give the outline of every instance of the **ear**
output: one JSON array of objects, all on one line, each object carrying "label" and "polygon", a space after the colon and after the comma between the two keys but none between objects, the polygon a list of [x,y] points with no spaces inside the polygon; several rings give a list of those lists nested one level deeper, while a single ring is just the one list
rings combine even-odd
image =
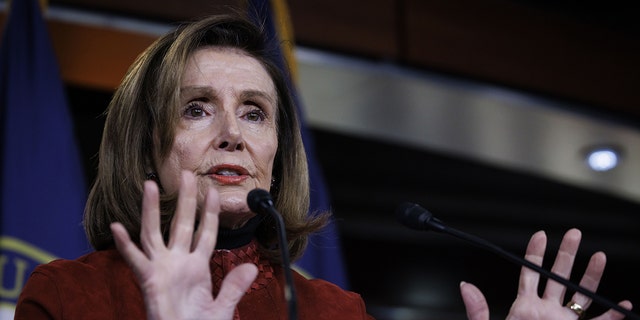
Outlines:
[{"label": "ear", "polygon": [[151,143],[150,150],[146,153],[144,163],[145,167],[145,172],[148,173],[153,172],[157,173],[157,169],[160,163],[161,157],[159,148],[157,146],[161,145],[160,141],[161,141],[160,135],[158,134],[157,130],[154,130]]},{"label": "ear", "polygon": [[156,174],[157,176],[157,172],[153,157],[154,150],[151,151],[152,154],[149,154],[145,156],[144,165],[144,171],[147,176],[147,179],[149,179],[148,175],[152,174]]}]

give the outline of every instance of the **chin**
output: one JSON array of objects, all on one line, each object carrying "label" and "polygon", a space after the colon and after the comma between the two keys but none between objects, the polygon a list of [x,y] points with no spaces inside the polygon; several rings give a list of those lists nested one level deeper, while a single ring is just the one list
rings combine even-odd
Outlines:
[{"label": "chin", "polygon": [[250,212],[247,203],[247,197],[248,191],[244,190],[232,190],[227,191],[220,191],[219,195],[221,212],[236,213]]},{"label": "chin", "polygon": [[231,229],[239,228],[244,225],[246,221],[256,215],[248,208],[247,199],[248,190],[239,190],[223,190],[219,192],[220,204],[220,227]]}]

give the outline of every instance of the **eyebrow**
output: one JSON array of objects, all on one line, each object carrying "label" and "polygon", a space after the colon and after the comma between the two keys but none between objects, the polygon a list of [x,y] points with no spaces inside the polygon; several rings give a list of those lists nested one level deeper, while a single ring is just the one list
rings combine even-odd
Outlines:
[{"label": "eyebrow", "polygon": [[184,98],[185,95],[194,93],[203,94],[210,96],[215,96],[217,95],[215,89],[214,91],[211,87],[203,86],[187,86],[185,87],[181,87],[180,90],[180,98]]},{"label": "eyebrow", "polygon": [[276,100],[270,95],[267,93],[263,91],[255,90],[249,90],[241,92],[240,97],[242,99],[248,99],[252,98],[257,97],[267,100],[270,103],[275,106],[277,106]]},{"label": "eyebrow", "polygon": [[[182,99],[186,95],[196,93],[214,97],[218,96],[216,90],[208,86],[188,86],[180,88],[181,92],[180,96]],[[277,101],[272,96],[265,92],[260,90],[247,90],[241,92],[239,98],[243,99],[248,99],[258,97],[266,100],[275,106],[277,105]]]}]

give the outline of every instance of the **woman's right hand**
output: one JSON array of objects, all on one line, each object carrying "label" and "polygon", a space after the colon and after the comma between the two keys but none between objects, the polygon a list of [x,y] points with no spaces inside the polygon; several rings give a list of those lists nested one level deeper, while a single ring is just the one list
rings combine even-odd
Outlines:
[{"label": "woman's right hand", "polygon": [[217,297],[213,298],[209,262],[215,247],[218,229],[219,199],[216,189],[209,189],[198,228],[194,235],[194,226],[197,202],[197,188],[194,175],[189,172],[183,172],[177,208],[171,226],[169,242],[166,246],[160,231],[159,191],[155,182],[145,181],[142,209],[142,225],[140,235],[142,250],[132,241],[123,225],[119,223],[113,223],[111,227],[118,250],[132,267],[138,279],[145,301],[148,319],[232,319],[236,306],[257,275],[257,267],[251,264],[243,264],[232,270],[224,279],[221,290]]}]

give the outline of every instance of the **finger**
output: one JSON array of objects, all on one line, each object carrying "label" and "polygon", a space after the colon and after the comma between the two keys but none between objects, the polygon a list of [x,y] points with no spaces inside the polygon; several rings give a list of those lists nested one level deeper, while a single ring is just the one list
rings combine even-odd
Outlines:
[{"label": "finger", "polygon": [[[609,310],[603,314],[597,317],[592,319],[593,320],[620,320],[625,318],[625,316],[621,313],[612,309]],[[619,303],[617,304],[627,310],[632,310],[632,303],[626,300]]]},{"label": "finger", "polygon": [[480,290],[475,286],[469,283],[462,282],[460,285],[460,289],[467,315],[469,320],[489,320],[489,308],[486,300],[484,296]]},{"label": "finger", "polygon": [[[581,238],[581,232],[577,229],[571,229],[565,233],[551,271],[556,274],[564,278],[569,279],[570,277],[576,254],[578,250]],[[566,287],[558,282],[552,280],[548,280],[543,297],[544,298],[554,300],[561,304],[563,304]]]},{"label": "finger", "polygon": [[[593,292],[597,290],[606,265],[606,255],[602,252],[596,252],[591,258],[588,265],[586,270],[580,282],[580,286],[581,286]],[[591,299],[584,295],[580,293],[575,293],[571,300],[581,306],[586,310],[591,304]]]},{"label": "finger", "polygon": [[181,182],[176,211],[172,220],[169,242],[169,249],[177,248],[186,251],[190,250],[192,241],[194,224],[196,207],[197,207],[197,187],[193,173],[187,171],[183,171],[181,177]]},{"label": "finger", "polygon": [[220,208],[219,201],[219,193],[213,188],[208,191],[204,209],[201,215],[200,223],[194,239],[194,247],[192,251],[210,256],[213,252],[217,239],[219,221],[218,216]]},{"label": "finger", "polygon": [[159,190],[155,182],[151,181],[145,181],[142,205],[142,216],[140,238],[142,248],[149,258],[152,258],[155,251],[165,247],[160,228]]},{"label": "finger", "polygon": [[[526,250],[525,259],[541,267],[546,248],[547,238],[544,231],[537,231],[531,238]],[[519,282],[518,295],[533,295],[537,296],[538,292],[538,286],[540,277],[538,273],[526,267],[522,267]]]},{"label": "finger", "polygon": [[232,311],[256,278],[258,271],[256,266],[248,263],[244,263],[235,268],[224,278],[221,289],[214,302],[220,306],[220,307]]},{"label": "finger", "polygon": [[136,270],[140,270],[144,269],[148,261],[147,256],[132,242],[128,233],[125,228],[122,224],[118,222],[113,222],[110,226],[115,241],[116,247],[120,253],[129,264]]}]

